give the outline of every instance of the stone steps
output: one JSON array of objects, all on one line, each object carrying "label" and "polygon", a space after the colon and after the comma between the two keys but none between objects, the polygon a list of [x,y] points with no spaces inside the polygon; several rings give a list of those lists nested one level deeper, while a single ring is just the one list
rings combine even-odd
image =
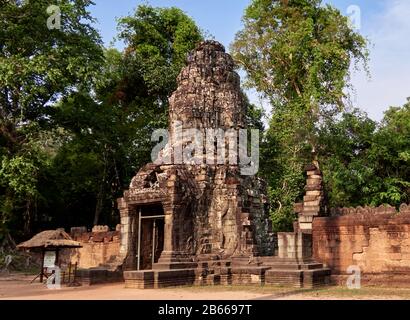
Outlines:
[{"label": "stone steps", "polygon": [[281,286],[289,286],[298,288],[302,288],[303,286],[303,271],[299,270],[271,270],[273,269],[266,271],[265,280],[265,284]]},{"label": "stone steps", "polygon": [[139,288],[156,288],[185,285],[243,285],[247,284],[262,285],[266,284],[275,285],[288,286],[300,288],[309,288],[330,283],[330,270],[317,263],[299,264],[282,264],[258,266],[235,266],[231,267],[217,266],[211,268],[203,267],[188,269],[130,271],[124,272],[124,276],[126,287]]},{"label": "stone steps", "polygon": [[231,266],[231,261],[229,260],[212,260],[208,261],[186,262],[182,262],[160,263],[155,263],[153,266],[153,270],[166,270],[171,269],[169,270],[183,269],[204,268],[228,267]]},{"label": "stone steps", "polygon": [[133,271],[124,271],[125,288],[131,288],[143,289],[162,288],[187,285],[194,285],[197,277],[196,273],[196,269],[176,269],[172,270],[155,270]]},{"label": "stone steps", "polygon": [[323,268],[291,270],[287,269],[271,269],[266,271],[265,278],[265,282],[266,284],[286,286],[291,286],[299,288],[312,288],[318,286],[322,286],[330,283],[330,277],[331,273],[330,269],[325,268],[321,267]]},{"label": "stone steps", "polygon": [[170,263],[155,263],[153,266],[153,270],[171,270],[186,269],[195,268],[197,267],[197,263],[193,262],[174,262]]},{"label": "stone steps", "polygon": [[281,270],[312,270],[319,269],[323,268],[323,264],[319,263],[300,264],[280,263],[277,263],[273,264],[265,264],[262,266],[267,266],[272,268],[270,269]]},{"label": "stone steps", "polygon": [[228,267],[232,265],[231,261],[229,260],[213,260],[209,261],[203,261],[197,262],[198,267]]}]

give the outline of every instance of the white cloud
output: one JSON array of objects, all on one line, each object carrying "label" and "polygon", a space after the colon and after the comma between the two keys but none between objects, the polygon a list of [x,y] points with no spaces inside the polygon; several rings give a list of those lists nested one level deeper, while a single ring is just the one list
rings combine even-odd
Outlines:
[{"label": "white cloud", "polygon": [[367,111],[370,117],[377,120],[381,119],[385,110],[390,106],[401,106],[406,102],[406,98],[410,96],[410,18],[410,1],[406,0],[385,0],[383,12],[363,19],[363,33],[368,36],[373,45],[371,49],[371,57],[370,66],[371,78],[370,83],[363,73],[356,74],[353,78],[353,83],[355,87],[357,95],[353,102],[357,106]]},{"label": "white cloud", "polygon": [[[362,15],[361,22],[362,28],[360,32],[371,41],[369,66],[371,77],[369,80],[364,72],[353,73],[352,82],[355,89],[352,96],[353,105],[366,111],[373,120],[381,120],[384,112],[391,106],[402,106],[410,95],[410,0],[380,0],[378,10],[369,10],[369,0],[356,0],[361,10]],[[268,114],[271,110],[268,102],[259,100],[257,93],[253,90],[247,92],[252,102],[258,105],[263,105]],[[345,8],[350,1],[343,0],[343,5],[338,4],[340,8]]]}]

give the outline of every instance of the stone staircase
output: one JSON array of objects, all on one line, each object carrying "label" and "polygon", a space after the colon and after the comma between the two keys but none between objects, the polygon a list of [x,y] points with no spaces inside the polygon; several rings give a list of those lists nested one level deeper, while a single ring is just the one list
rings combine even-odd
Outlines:
[{"label": "stone staircase", "polygon": [[330,284],[331,271],[313,259],[312,244],[312,222],[314,217],[322,215],[323,203],[323,193],[321,173],[317,165],[312,164],[306,167],[307,175],[306,195],[303,203],[295,204],[295,212],[299,214],[299,219],[294,225],[294,232],[277,234],[277,255],[268,257],[246,256],[236,255],[224,260],[215,255],[200,255],[195,258],[189,257],[169,257],[161,258],[159,262],[153,265],[152,270],[130,271],[124,271],[124,278],[126,287],[137,288],[159,288],[172,286],[189,285],[272,285],[302,288],[311,288]]},{"label": "stone staircase", "polygon": [[281,259],[279,258],[274,261],[266,262],[263,264],[270,267],[270,269],[266,271],[265,278],[265,284],[284,286],[292,286],[298,288],[311,288],[319,286],[328,285],[330,282],[330,276],[331,272],[330,269],[324,267],[323,264],[315,262],[314,260],[310,260],[300,261],[296,259]]},{"label": "stone staircase", "polygon": [[324,203],[323,180],[317,161],[305,167],[307,179],[305,189],[306,191],[303,203],[295,204],[295,211],[298,215],[298,220],[294,225],[294,232],[286,233],[278,233],[278,258],[265,258],[264,265],[271,267],[266,273],[265,280],[266,284],[293,286],[300,288],[310,288],[330,284],[330,269],[324,267],[322,263],[318,263],[313,259],[312,240],[312,223],[315,217],[322,215],[324,212]]},{"label": "stone staircase", "polygon": [[265,258],[261,258],[251,264],[238,262],[237,260],[223,260],[201,261],[195,268],[167,269],[159,269],[158,266],[154,266],[153,270],[135,271],[128,271],[124,272],[126,287],[133,288],[156,288],[186,285],[196,285],[200,286],[209,285],[274,285],[301,288],[311,288],[328,284],[330,280],[330,270],[326,268],[321,264],[313,261],[298,261],[294,259],[283,259],[276,257],[269,257]]}]

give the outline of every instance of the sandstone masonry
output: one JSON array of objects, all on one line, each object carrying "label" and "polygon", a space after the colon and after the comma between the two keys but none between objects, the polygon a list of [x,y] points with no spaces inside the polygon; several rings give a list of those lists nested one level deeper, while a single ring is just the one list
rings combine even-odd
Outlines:
[{"label": "sandstone masonry", "polygon": [[[286,248],[289,252],[278,258],[275,248],[276,240],[271,231],[271,224],[268,211],[265,182],[255,176],[242,176],[239,165],[225,164],[174,164],[170,162],[159,165],[151,163],[144,166],[132,180],[130,187],[118,201],[121,217],[121,238],[120,259],[127,287],[148,288],[184,284],[190,284],[275,283],[290,283],[296,286],[311,286],[322,281],[329,273],[319,264],[313,262],[308,254],[311,250],[303,249],[306,244],[310,245],[311,236],[299,231],[297,238],[289,240]],[[188,58],[187,64],[178,77],[178,88],[170,98],[169,118],[171,137],[179,129],[197,129],[205,136],[207,129],[237,130],[245,128],[246,105],[240,89],[240,79],[234,68],[233,60],[219,42],[207,41],[198,45]],[[320,201],[320,194],[306,202],[305,214],[314,216],[315,201]],[[172,139],[163,153],[169,155],[182,142]],[[315,191],[320,179],[313,176],[308,181],[309,192]],[[296,244],[303,253],[303,257],[294,253]]]}]

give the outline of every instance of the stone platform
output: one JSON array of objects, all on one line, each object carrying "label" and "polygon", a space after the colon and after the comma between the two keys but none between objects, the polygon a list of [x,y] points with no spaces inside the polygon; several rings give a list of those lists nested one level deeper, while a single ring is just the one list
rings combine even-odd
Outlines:
[{"label": "stone platform", "polygon": [[[248,127],[247,112],[248,104],[240,88],[240,78],[235,69],[235,61],[216,40],[199,43],[187,58],[187,64],[181,71],[177,79],[178,86],[169,99],[169,140],[154,162],[144,165],[133,178],[128,189],[118,201],[121,220],[121,239],[120,254],[123,259],[122,267],[126,287],[139,288],[158,288],[183,285],[221,285],[270,284],[309,287],[327,283],[330,271],[312,260],[312,223],[314,218],[324,214],[325,204],[321,172],[317,161],[306,167],[306,193],[302,203],[295,205],[295,213],[300,214],[293,233],[273,233],[266,182],[259,178],[250,168],[237,161],[233,163],[226,155],[216,162],[215,155],[228,152]],[[186,161],[173,161],[191,140],[183,137],[193,130],[208,142],[206,155],[200,152]],[[234,146],[237,151],[246,150],[246,146]]]},{"label": "stone platform", "polygon": [[271,268],[266,272],[265,279],[266,284],[286,286],[290,286],[298,288],[311,288],[330,284],[330,279],[331,273],[330,269],[326,268],[321,264],[314,261],[305,261],[301,262],[294,260],[295,261],[282,262],[278,262],[271,266]]},{"label": "stone platform", "polygon": [[316,286],[325,285],[330,283],[330,269],[324,268],[322,264],[309,260],[300,262],[296,259],[283,259],[276,257],[257,257],[248,263],[241,259],[202,261],[194,268],[161,270],[154,267],[154,270],[134,271],[124,271],[125,286],[128,288],[149,289],[188,285],[194,286],[209,285],[273,285],[290,286],[300,288],[311,288]]},{"label": "stone platform", "polygon": [[110,270],[106,268],[91,268],[89,269],[78,269],[76,273],[76,277],[79,282],[83,285],[88,286],[100,284],[115,283],[123,281],[123,275],[121,271],[117,270]]}]

